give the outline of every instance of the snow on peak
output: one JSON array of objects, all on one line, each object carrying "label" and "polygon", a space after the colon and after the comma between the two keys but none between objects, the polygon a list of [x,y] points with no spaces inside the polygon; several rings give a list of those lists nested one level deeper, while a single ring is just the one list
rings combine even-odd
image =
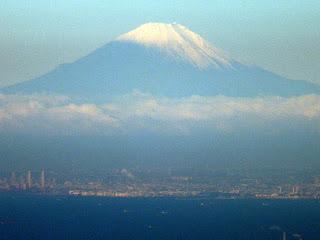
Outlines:
[{"label": "snow on peak", "polygon": [[230,58],[221,51],[210,44],[199,35],[193,32],[187,28],[179,24],[173,23],[174,24],[156,23],[146,23],[133,30],[118,37],[115,41],[125,41],[132,42],[149,47],[154,47],[158,48],[177,60],[187,62],[202,69],[210,67],[220,68],[221,67],[231,67]]}]

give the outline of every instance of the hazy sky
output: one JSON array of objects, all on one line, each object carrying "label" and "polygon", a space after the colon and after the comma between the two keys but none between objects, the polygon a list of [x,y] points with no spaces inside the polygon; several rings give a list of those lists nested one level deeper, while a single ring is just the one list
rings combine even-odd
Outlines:
[{"label": "hazy sky", "polygon": [[120,34],[128,31],[146,22],[176,22],[186,26],[204,37],[212,43],[228,52],[231,56],[248,63],[252,63],[294,79],[303,79],[319,83],[320,55],[320,0],[267,0],[251,1],[247,0],[217,1],[189,0],[180,1],[176,0],[148,1],[137,0],[133,1],[111,1],[93,0],[89,1],[63,0],[48,1],[36,0],[1,0],[0,5],[0,68],[1,73],[0,86],[8,85],[32,78],[46,72],[61,63],[73,61],[111,40]]}]

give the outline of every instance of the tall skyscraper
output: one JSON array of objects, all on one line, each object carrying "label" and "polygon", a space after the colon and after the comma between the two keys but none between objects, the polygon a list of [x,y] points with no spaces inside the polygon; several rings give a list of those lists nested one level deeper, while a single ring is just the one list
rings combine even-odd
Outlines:
[{"label": "tall skyscraper", "polygon": [[31,172],[32,171],[28,170],[27,175],[27,180],[26,178],[27,182],[27,187],[28,189],[32,188],[32,177]]},{"label": "tall skyscraper", "polygon": [[286,232],[283,232],[283,234],[282,239],[285,240],[287,239],[286,234]]},{"label": "tall skyscraper", "polygon": [[10,184],[12,186],[14,186],[16,183],[16,175],[14,171],[12,173],[11,171]]},{"label": "tall skyscraper", "polygon": [[295,185],[294,187],[293,185],[292,193],[294,194],[298,194],[299,188],[299,186]]},{"label": "tall skyscraper", "polygon": [[45,174],[44,170],[41,170],[40,179],[40,187],[41,189],[45,189]]}]

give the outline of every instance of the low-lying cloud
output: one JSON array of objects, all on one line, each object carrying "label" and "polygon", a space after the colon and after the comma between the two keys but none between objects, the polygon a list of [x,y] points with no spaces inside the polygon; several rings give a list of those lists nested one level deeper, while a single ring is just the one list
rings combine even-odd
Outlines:
[{"label": "low-lying cloud", "polygon": [[183,98],[172,98],[158,97],[138,92],[134,92],[130,94],[111,99],[103,103],[96,104],[91,102],[78,102],[71,98],[64,96],[38,94],[34,95],[0,95],[0,132],[37,133],[64,135],[96,134],[103,135],[126,134],[133,132],[148,131],[164,134],[191,134],[198,131],[218,131],[230,133],[240,130],[278,131],[294,129],[312,129],[320,133],[320,95],[308,95],[288,98],[277,97],[236,98],[221,96],[204,97],[200,96],[194,96]]}]

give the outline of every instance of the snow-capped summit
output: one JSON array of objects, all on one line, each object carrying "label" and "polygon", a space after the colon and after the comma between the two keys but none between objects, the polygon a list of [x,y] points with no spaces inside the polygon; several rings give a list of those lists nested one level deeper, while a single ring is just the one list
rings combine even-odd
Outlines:
[{"label": "snow-capped summit", "polygon": [[230,58],[222,51],[214,47],[200,36],[182,25],[174,23],[173,24],[157,23],[146,23],[133,30],[118,37],[115,41],[126,41],[136,43],[148,47],[155,47],[167,53],[170,57],[174,57],[176,60],[188,62],[195,66],[201,68],[216,67],[214,68],[227,67],[231,67]]}]

